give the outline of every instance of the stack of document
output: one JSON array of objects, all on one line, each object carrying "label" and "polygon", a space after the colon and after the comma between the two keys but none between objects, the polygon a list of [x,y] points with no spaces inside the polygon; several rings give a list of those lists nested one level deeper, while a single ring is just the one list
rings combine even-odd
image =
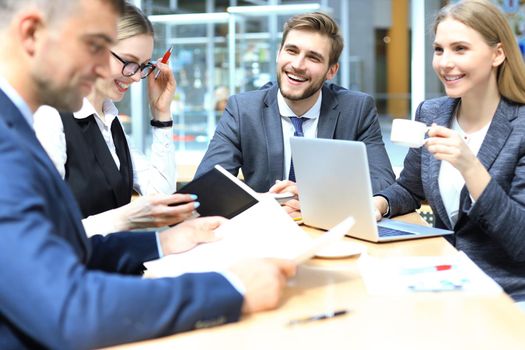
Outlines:
[{"label": "stack of document", "polygon": [[271,196],[261,195],[258,203],[235,217],[217,229],[216,233],[221,239],[211,243],[201,244],[189,251],[183,253],[170,255],[145,264],[149,274],[158,277],[172,277],[189,272],[198,272],[222,270],[243,259],[264,257],[290,259],[300,264],[312,257],[320,250],[342,239],[354,223],[352,217],[348,218],[335,227],[318,238],[312,238],[298,226]]},{"label": "stack of document", "polygon": [[362,255],[359,261],[361,273],[369,294],[380,295],[396,295],[420,292],[439,292],[458,291],[483,295],[500,293],[502,289],[498,284],[487,275],[471,260],[461,251],[457,255],[448,256],[389,257],[379,258]]}]

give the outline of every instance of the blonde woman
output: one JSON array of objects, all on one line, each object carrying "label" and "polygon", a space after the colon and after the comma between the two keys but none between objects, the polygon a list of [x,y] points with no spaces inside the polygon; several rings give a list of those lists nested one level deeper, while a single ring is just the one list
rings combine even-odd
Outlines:
[{"label": "blonde woman", "polygon": [[[188,217],[198,205],[193,195],[171,195],[176,189],[175,151],[172,139],[172,117],[169,109],[177,85],[168,66],[159,62],[151,63],[153,48],[153,27],[145,15],[135,6],[128,4],[118,24],[116,45],[111,49],[109,74],[107,79],[98,79],[92,92],[84,101],[81,110],[75,113],[61,113],[50,107],[41,107],[35,115],[35,129],[38,137],[60,173],[72,190],[85,218],[83,222],[88,235],[99,234],[138,228],[164,226],[178,223]],[[113,102],[122,100],[130,85],[142,80],[147,80],[153,139],[150,160],[135,150],[129,148],[122,126],[117,116],[118,112]],[[144,196],[130,203],[133,189]],[[152,73],[157,68],[160,72],[156,80]],[[94,46],[92,50],[100,49]]]},{"label": "blonde woman", "polygon": [[435,33],[433,67],[444,86],[447,96],[423,102],[416,111],[416,119],[432,126],[425,146],[420,149],[411,149],[406,157],[403,170],[397,182],[374,197],[378,218],[398,215],[416,210],[424,198],[430,203],[436,220],[436,226],[453,230],[456,234],[448,239],[458,250],[462,250],[493,278],[517,301],[525,301],[525,66],[510,28],[504,16],[496,6],[485,0],[460,1],[443,8],[436,17],[434,28]]}]

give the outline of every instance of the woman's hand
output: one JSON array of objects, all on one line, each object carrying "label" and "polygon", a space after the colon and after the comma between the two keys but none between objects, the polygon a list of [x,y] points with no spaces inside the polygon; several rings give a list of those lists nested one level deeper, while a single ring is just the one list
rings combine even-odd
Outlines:
[{"label": "woman's hand", "polygon": [[164,255],[179,253],[189,250],[201,243],[206,243],[215,241],[219,239],[214,231],[227,221],[227,219],[220,217],[204,217],[185,221],[179,224],[174,227],[164,231],[159,234],[160,242]]},{"label": "woman's hand", "polygon": [[463,177],[468,190],[473,199],[477,200],[484,190],[490,181],[491,177],[488,172],[458,133],[445,127],[433,124],[428,133],[429,137],[426,142],[425,146],[429,152],[433,154],[436,159],[447,161],[459,171]]},{"label": "woman's hand", "polygon": [[380,221],[387,212],[388,210],[388,203],[386,199],[384,197],[380,196],[373,196],[373,201],[375,209],[375,213],[376,221]]},{"label": "woman's hand", "polygon": [[167,64],[160,63],[160,57],[156,66],[160,73],[156,80],[155,77],[156,73],[152,72],[148,77],[148,96],[151,112],[154,120],[163,121],[170,121],[172,118],[170,107],[176,90],[176,82],[173,73]]},{"label": "woman's hand", "polygon": [[432,153],[436,159],[447,161],[462,173],[462,174],[470,168],[475,166],[478,161],[476,157],[459,134],[455,131],[439,125],[433,124],[428,133],[429,137],[426,142],[426,147],[430,153]]},{"label": "woman's hand", "polygon": [[159,194],[150,196],[142,196],[134,200],[130,203],[114,210],[116,215],[114,224],[117,231],[174,225],[190,217],[199,204],[192,195],[183,194],[163,195]]}]

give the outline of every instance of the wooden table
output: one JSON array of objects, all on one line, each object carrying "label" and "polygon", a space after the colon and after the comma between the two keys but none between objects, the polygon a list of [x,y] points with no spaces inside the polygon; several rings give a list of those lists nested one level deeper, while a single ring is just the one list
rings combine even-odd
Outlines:
[{"label": "wooden table", "polygon": [[[278,309],[245,317],[238,323],[179,334],[163,338],[120,346],[114,349],[259,349],[263,350],[284,349],[288,350],[297,349],[447,349],[525,349],[525,314],[515,306],[511,299],[503,293],[495,296],[472,296],[459,292],[429,293],[401,296],[368,296],[357,266],[357,257],[332,260],[314,259],[299,268],[297,274],[286,289],[282,304]],[[368,254],[372,256],[395,256],[446,255],[457,254],[456,250],[442,238],[428,238],[401,242],[376,244],[359,241],[367,246]],[[288,326],[288,321],[339,309],[351,309],[347,315],[325,320],[292,326]],[[416,213],[400,218],[405,221],[417,222],[421,219]],[[320,233],[311,229],[306,229],[314,235]]]}]

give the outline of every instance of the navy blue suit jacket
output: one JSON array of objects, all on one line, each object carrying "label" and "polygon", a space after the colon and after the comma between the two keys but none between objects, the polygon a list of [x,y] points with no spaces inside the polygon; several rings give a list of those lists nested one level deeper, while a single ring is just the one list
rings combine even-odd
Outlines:
[{"label": "navy blue suit jacket", "polygon": [[[410,150],[404,162],[404,168],[395,184],[380,193],[388,199],[390,206],[390,215],[394,216],[414,211],[423,199],[427,199],[434,213],[436,226],[455,231],[455,235],[447,238],[458,250],[462,250],[488,274],[493,278],[516,300],[525,300],[525,106],[502,99],[496,111],[477,156],[480,161],[491,175],[492,179],[477,201],[473,205],[465,185],[460,196],[458,219],[453,228],[448,216],[441,195],[438,181],[441,162],[424,148]],[[444,97],[423,102],[416,111],[416,119],[428,125],[434,123],[450,128],[455,108],[459,100]]]},{"label": "navy blue suit jacket", "polygon": [[31,127],[8,97],[0,89],[0,267],[0,349],[38,348],[73,349],[94,348],[166,335],[208,325],[239,320],[243,298],[222,275],[215,273],[189,274],[173,279],[141,279],[142,262],[158,257],[155,235],[151,232],[116,233],[105,237],[98,236],[88,239],[81,223],[81,214],[72,195],[36,138]]},{"label": "navy blue suit jacket", "polygon": [[[236,176],[241,167],[245,182],[257,192],[266,192],[278,180],[282,180],[284,175],[284,144],[282,126],[277,99],[278,88],[276,84],[268,83],[262,89],[234,95],[230,98],[205,155],[196,172],[196,178],[219,164]],[[366,144],[373,193],[383,189],[394,182],[395,178],[383,141],[374,101],[372,97],[363,93],[348,90],[331,83],[325,83],[322,88],[322,100],[317,129],[317,137],[321,138],[362,141]]]}]

